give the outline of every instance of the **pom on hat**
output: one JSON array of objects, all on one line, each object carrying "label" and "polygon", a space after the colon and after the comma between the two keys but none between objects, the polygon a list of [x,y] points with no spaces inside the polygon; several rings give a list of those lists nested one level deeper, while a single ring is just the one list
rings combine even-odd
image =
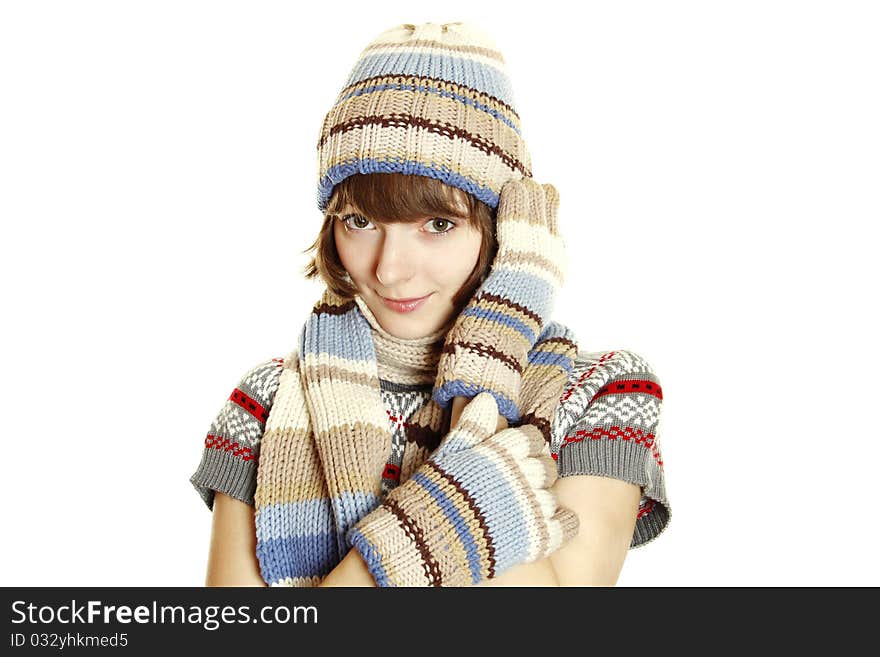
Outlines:
[{"label": "pom on hat", "polygon": [[318,142],[318,208],[325,212],[335,185],[353,174],[398,173],[431,177],[461,189],[496,209],[502,187],[508,180],[531,177],[531,159],[523,137],[505,62],[491,38],[472,23],[459,22],[439,24],[400,24],[380,34],[361,53],[333,107],[325,117]]}]

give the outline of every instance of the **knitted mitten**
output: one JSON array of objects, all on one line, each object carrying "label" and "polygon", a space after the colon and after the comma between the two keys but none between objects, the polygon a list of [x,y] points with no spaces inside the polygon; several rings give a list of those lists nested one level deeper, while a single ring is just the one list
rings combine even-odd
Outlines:
[{"label": "knitted mitten", "polygon": [[454,396],[473,398],[481,392],[488,392],[495,397],[500,413],[511,422],[518,420],[521,377],[528,353],[537,340],[552,311],[556,293],[563,283],[567,266],[567,258],[563,241],[558,232],[557,217],[559,198],[556,189],[550,184],[541,185],[530,178],[508,181],[502,189],[497,214],[498,250],[488,276],[448,332],[439,362],[433,393],[434,401],[446,409]]},{"label": "knitted mitten", "polygon": [[578,532],[579,522],[576,513],[558,506],[555,494],[549,490],[557,478],[557,468],[540,430],[532,423],[493,434],[499,413],[493,396],[482,392],[467,404],[456,427],[446,435],[430,458],[405,482],[390,492],[382,503],[348,531],[347,540],[359,552],[379,586],[467,586],[495,577],[516,564],[535,561],[550,554]]},{"label": "knitted mitten", "polygon": [[572,330],[556,321],[551,321],[546,324],[537,342],[527,356],[528,363],[523,372],[520,397],[520,409],[522,413],[519,424],[532,423],[541,431],[549,446],[551,439],[551,427],[562,395],[573,368],[578,352],[577,338]]}]

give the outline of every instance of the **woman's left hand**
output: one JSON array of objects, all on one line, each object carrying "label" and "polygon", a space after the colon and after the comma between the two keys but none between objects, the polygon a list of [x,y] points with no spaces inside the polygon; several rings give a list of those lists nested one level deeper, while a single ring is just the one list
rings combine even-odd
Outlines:
[{"label": "woman's left hand", "polygon": [[488,392],[495,397],[500,413],[510,422],[519,420],[521,377],[529,352],[536,343],[552,312],[557,291],[563,284],[567,268],[567,257],[564,242],[558,231],[558,192],[552,184],[542,185],[530,178],[508,181],[502,189],[497,215],[498,250],[489,274],[449,331],[439,362],[433,393],[433,399],[445,409],[454,397],[472,398],[481,392]]}]

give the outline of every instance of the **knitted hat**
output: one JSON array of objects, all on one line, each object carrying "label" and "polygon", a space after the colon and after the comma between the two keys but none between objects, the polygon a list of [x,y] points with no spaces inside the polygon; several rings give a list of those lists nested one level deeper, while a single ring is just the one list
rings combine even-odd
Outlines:
[{"label": "knitted hat", "polygon": [[524,140],[504,59],[491,38],[471,23],[457,22],[440,24],[400,24],[380,34],[362,52],[334,106],[325,116],[318,143],[318,208],[325,213],[335,185],[351,175],[394,172],[431,177],[461,189],[496,209],[502,187],[508,180],[531,177],[531,159]]}]

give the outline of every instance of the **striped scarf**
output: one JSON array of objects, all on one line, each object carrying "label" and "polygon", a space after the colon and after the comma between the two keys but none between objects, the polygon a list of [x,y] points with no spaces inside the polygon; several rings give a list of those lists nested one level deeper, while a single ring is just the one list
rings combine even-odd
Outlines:
[{"label": "striped scarf", "polygon": [[[343,299],[326,288],[301,330],[297,348],[286,358],[262,439],[255,494],[257,554],[263,579],[271,586],[315,587],[352,548],[346,537],[349,529],[382,502],[382,475],[391,447],[391,431],[381,394],[376,353],[370,324],[355,299]],[[529,363],[523,372],[521,396],[522,419],[511,427],[529,422],[540,427],[548,441],[558,396],[546,400],[541,394],[548,376],[568,376],[578,351],[570,330],[555,322],[549,322],[529,355]],[[400,475],[401,484],[428,459],[449,429],[450,413],[431,398],[409,421],[418,430],[406,447]]]}]

